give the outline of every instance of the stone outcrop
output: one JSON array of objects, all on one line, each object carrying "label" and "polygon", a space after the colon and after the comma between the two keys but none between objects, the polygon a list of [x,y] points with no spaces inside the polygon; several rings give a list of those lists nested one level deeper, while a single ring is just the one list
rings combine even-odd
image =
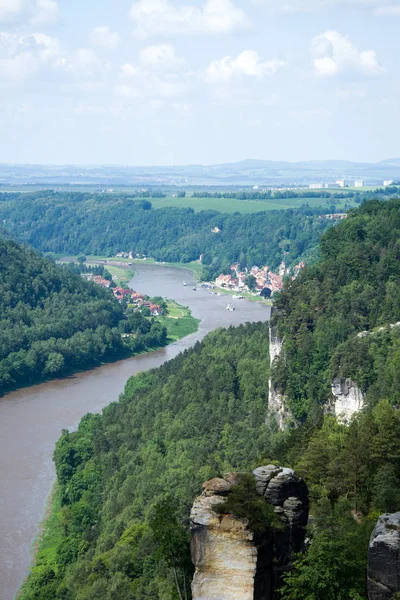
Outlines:
[{"label": "stone outcrop", "polygon": [[279,586],[282,572],[288,568],[293,552],[300,552],[303,546],[308,514],[308,497],[306,485],[292,470],[269,465],[254,470],[256,492],[274,506],[275,511],[282,525],[278,528],[272,529],[266,526],[264,531],[253,532],[247,519],[237,517],[233,514],[216,512],[213,507],[225,502],[233,487],[239,483],[240,475],[232,474],[206,482],[203,486],[203,492],[194,502],[191,513],[191,545],[192,559],[196,569],[192,585],[193,600],[277,600],[278,596],[276,591]]},{"label": "stone outcrop", "polygon": [[380,517],[371,536],[368,554],[368,596],[369,600],[394,600],[400,592],[400,512],[392,514],[385,514]]},{"label": "stone outcrop", "polygon": [[[274,418],[280,430],[284,431],[289,423],[292,419],[292,415],[285,405],[285,398],[275,387],[271,378],[269,380],[269,395],[268,408],[269,418]],[[283,341],[278,337],[275,325],[271,325],[269,329],[269,343],[270,363],[271,367],[276,358],[280,356],[283,346]]]},{"label": "stone outcrop", "polygon": [[333,407],[334,413],[338,421],[345,424],[349,423],[353,415],[361,410],[364,405],[364,397],[361,391],[353,381],[349,379],[345,379],[335,378],[332,383]]}]

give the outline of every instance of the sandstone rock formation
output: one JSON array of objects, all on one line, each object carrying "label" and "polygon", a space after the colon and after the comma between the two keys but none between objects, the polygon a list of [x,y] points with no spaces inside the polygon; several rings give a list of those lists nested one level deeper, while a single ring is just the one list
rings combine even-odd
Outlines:
[{"label": "sandstone rock formation", "polygon": [[232,474],[206,482],[203,486],[203,493],[195,500],[191,513],[191,543],[192,559],[196,569],[192,586],[193,600],[276,600],[282,572],[288,568],[292,554],[302,549],[308,515],[308,500],[306,484],[291,470],[271,465],[254,470],[256,492],[273,506],[282,524],[281,528],[272,530],[266,526],[264,531],[253,532],[247,519],[237,517],[233,514],[221,514],[212,509],[216,505],[225,502],[233,487],[239,483],[240,475]]},{"label": "sandstone rock formation", "polygon": [[[274,418],[280,430],[284,431],[292,418],[290,411],[286,408],[284,396],[276,389],[271,378],[269,380],[269,394],[268,409],[270,417]],[[271,367],[273,363],[280,355],[283,347],[283,342],[277,335],[276,326],[270,326],[269,331],[269,343],[270,363]]]},{"label": "sandstone rock formation", "polygon": [[352,416],[363,408],[364,402],[364,397],[361,391],[353,381],[349,379],[344,379],[334,378],[332,385],[332,394],[334,398],[334,402],[333,406],[335,415],[339,422],[346,424],[350,422]]},{"label": "sandstone rock formation", "polygon": [[368,554],[368,594],[369,600],[393,600],[400,591],[400,512],[392,514],[385,514],[380,517],[371,536]]}]

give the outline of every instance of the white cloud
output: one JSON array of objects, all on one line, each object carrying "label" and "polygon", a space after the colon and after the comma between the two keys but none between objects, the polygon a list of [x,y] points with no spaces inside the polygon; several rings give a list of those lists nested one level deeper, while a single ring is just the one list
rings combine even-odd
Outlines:
[{"label": "white cloud", "polygon": [[33,12],[31,20],[33,24],[40,24],[52,22],[56,21],[58,18],[58,3],[54,0],[37,0]]},{"label": "white cloud", "polygon": [[111,66],[109,62],[101,60],[93,49],[87,48],[79,48],[71,56],[60,58],[57,62],[57,66],[72,75],[78,76],[91,77],[109,72]]},{"label": "white cloud", "polygon": [[105,48],[110,49],[114,49],[119,45],[120,41],[120,37],[118,33],[111,31],[110,27],[106,26],[100,26],[102,27],[97,27],[89,34],[89,38],[91,43],[96,46]]},{"label": "white cloud", "polygon": [[261,60],[257,52],[248,50],[243,52],[235,58],[227,56],[219,60],[215,60],[211,62],[206,71],[207,80],[216,82],[221,81],[226,81],[238,76],[244,76],[255,77],[259,79],[275,74],[278,70],[284,66],[285,62],[277,60],[271,60],[265,61]]},{"label": "white cloud", "polygon": [[42,33],[37,33],[30,35],[20,35],[7,32],[0,32],[0,75],[4,80],[13,82],[20,81],[31,78],[42,68],[52,63],[58,56],[60,52],[59,43],[57,39]]},{"label": "white cloud", "polygon": [[322,77],[332,77],[347,71],[354,72],[359,72],[370,75],[376,75],[382,72],[382,68],[379,64],[375,50],[365,50],[361,51],[353,44],[348,36],[343,35],[336,31],[330,30],[316,37],[312,42],[312,53],[314,57],[314,66],[315,74]]},{"label": "white cloud", "polygon": [[23,11],[24,7],[24,0],[0,0],[0,22],[11,20],[18,16]]},{"label": "white cloud", "polygon": [[169,0],[137,0],[133,5],[129,15],[136,25],[136,35],[142,38],[155,35],[225,34],[250,26],[250,21],[244,11],[238,7],[230,0],[206,0],[204,4],[199,7],[190,5],[177,5]]},{"label": "white cloud", "polygon": [[58,19],[58,5],[56,0],[0,0],[0,22],[4,22],[25,21],[35,25],[53,22]]},{"label": "white cloud", "polygon": [[185,63],[184,59],[176,55],[175,48],[170,44],[162,44],[142,48],[139,52],[139,59],[142,65],[152,68],[163,70],[175,70]]},{"label": "white cloud", "polygon": [[119,76],[122,82],[116,89],[117,95],[126,100],[149,98],[169,99],[183,96],[188,89],[190,74],[180,74],[176,68],[184,64],[184,60],[176,55],[174,47],[169,45],[143,47],[139,52],[139,64],[126,63],[121,66]]},{"label": "white cloud", "polygon": [[275,12],[288,13],[311,12],[316,12],[338,10],[349,11],[363,11],[371,12],[378,15],[400,15],[400,0],[394,0],[391,2],[387,0],[252,0],[257,4],[265,5]]}]

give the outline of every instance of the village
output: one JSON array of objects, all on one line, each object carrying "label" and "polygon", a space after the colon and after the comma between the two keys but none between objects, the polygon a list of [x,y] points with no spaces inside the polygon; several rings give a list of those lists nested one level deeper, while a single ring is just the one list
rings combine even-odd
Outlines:
[{"label": "village", "polygon": [[94,275],[85,273],[81,275],[86,279],[92,281],[96,284],[108,289],[111,288],[115,298],[121,302],[124,298],[132,305],[134,310],[138,310],[146,307],[149,311],[151,316],[160,316],[163,314],[163,310],[161,306],[150,301],[148,297],[131,289],[120,287],[121,286],[112,287],[112,281],[109,280],[99,275]]},{"label": "village", "polygon": [[[253,266],[250,270],[246,269],[242,270],[239,264],[231,265],[231,274],[221,274],[215,279],[215,287],[241,292],[248,292],[257,295],[264,295],[268,297],[277,292],[280,292],[283,288],[283,280],[285,276],[291,277],[292,280],[296,279],[298,275],[305,265],[303,261],[299,262],[293,269],[288,268],[283,260],[280,265],[277,273],[273,272],[268,266],[261,267]],[[265,289],[266,293],[262,294]]]},{"label": "village", "polygon": [[[239,263],[231,265],[229,274],[222,273],[213,281],[203,283],[202,287],[218,288],[223,290],[250,294],[254,296],[262,296],[268,298],[274,294],[282,291],[285,277],[295,280],[300,272],[305,266],[303,260],[289,269],[283,259],[276,273],[267,265],[262,267],[254,266],[250,269],[241,267]],[[137,309],[148,308],[152,316],[162,316],[162,307],[151,302],[148,297],[125,287],[117,286],[109,280],[99,275],[83,274],[84,277],[105,288],[111,288],[115,297],[119,302],[125,299]],[[115,258],[133,259],[132,253],[118,252]]]}]

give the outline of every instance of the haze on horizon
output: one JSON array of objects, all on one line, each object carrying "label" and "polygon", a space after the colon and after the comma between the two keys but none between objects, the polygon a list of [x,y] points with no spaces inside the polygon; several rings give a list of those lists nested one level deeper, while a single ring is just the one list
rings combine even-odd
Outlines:
[{"label": "haze on horizon", "polygon": [[294,161],[339,159],[360,162],[376,162],[399,155],[397,140],[400,122],[400,67],[395,60],[399,50],[400,0],[181,0],[120,0],[117,7],[112,1],[42,0],[0,0],[0,119],[3,142],[0,151],[0,163],[114,165],[207,165],[234,162],[251,157],[263,160]]}]

